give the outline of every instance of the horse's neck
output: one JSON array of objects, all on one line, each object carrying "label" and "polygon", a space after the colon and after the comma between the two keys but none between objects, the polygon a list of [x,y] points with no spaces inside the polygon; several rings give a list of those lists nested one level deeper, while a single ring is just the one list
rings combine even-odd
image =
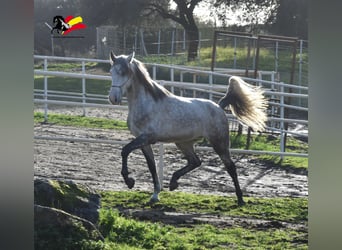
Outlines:
[{"label": "horse's neck", "polygon": [[131,111],[136,108],[139,107],[139,109],[144,106],[153,104],[155,102],[153,98],[150,93],[146,90],[144,86],[138,83],[135,84],[134,83],[129,91],[127,91],[127,99],[130,112]]},{"label": "horse's neck", "polygon": [[155,101],[150,93],[146,90],[144,86],[139,83],[137,83],[132,85],[132,87],[127,93],[128,108],[130,113],[132,112],[137,113],[135,112],[141,113],[150,112],[152,111],[154,106],[155,106]]}]

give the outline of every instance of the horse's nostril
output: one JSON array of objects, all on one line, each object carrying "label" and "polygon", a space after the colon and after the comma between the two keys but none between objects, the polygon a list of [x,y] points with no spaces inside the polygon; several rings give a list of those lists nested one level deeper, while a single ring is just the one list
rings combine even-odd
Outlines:
[{"label": "horse's nostril", "polygon": [[119,93],[115,93],[111,92],[108,96],[108,99],[111,104],[116,105],[120,104],[121,102],[121,94]]}]

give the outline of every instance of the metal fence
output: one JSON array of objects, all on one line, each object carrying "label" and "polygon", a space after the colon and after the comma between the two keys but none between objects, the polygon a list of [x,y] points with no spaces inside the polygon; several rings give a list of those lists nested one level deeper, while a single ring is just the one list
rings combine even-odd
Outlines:
[{"label": "metal fence", "polygon": [[[109,108],[116,109],[127,109],[127,106],[109,105],[106,94],[100,94],[88,93],[86,90],[87,80],[92,79],[99,80],[98,87],[103,88],[108,92],[108,87],[100,83],[111,81],[111,77],[108,75],[92,74],[86,73],[86,63],[102,63],[109,64],[109,60],[63,57],[55,57],[34,55],[35,62],[42,61],[41,65],[42,69],[34,69],[34,76],[43,76],[43,88],[38,89],[34,88],[34,104],[44,104],[44,115],[46,122],[48,119],[49,105],[65,105],[82,107],[85,116],[87,107]],[[265,94],[269,99],[269,113],[266,131],[272,133],[280,134],[280,150],[276,152],[257,150],[249,150],[231,149],[231,153],[256,154],[266,154],[283,157],[285,156],[308,157],[308,153],[299,153],[285,152],[285,134],[303,137],[308,137],[308,133],[300,133],[285,129],[285,123],[289,124],[293,123],[307,125],[308,123],[307,119],[294,119],[285,117],[285,109],[297,110],[307,112],[309,108],[301,106],[285,104],[285,98],[288,97],[308,100],[308,87],[290,84],[273,81],[241,77],[246,81],[253,84],[261,86],[266,89]],[[174,93],[183,96],[204,97],[214,101],[223,96],[227,88],[227,82],[230,76],[239,74],[239,71],[234,69],[230,70],[226,68],[224,72],[217,72],[207,71],[200,68],[146,63],[146,65],[154,79]],[[81,80],[81,91],[77,92],[55,91],[49,89],[48,81],[51,76],[55,77],[76,78]],[[120,144],[127,143],[120,141],[90,139],[88,138],[35,136],[34,139],[39,140],[52,140],[73,141],[97,143]],[[79,63],[80,67],[78,72],[55,71],[48,69],[49,61],[62,61]],[[159,163],[160,171],[162,171],[163,163],[164,144],[158,144],[160,157]],[[167,80],[158,80],[158,71],[168,72],[169,76]],[[227,114],[231,124],[238,123],[231,114]],[[285,92],[289,88],[299,90],[303,93],[295,93]],[[275,72],[264,72],[260,71],[260,74],[275,74]],[[211,148],[197,146],[202,150],[211,150]],[[170,144],[165,144],[166,147],[174,147]]]},{"label": "metal fence", "polygon": [[[260,37],[267,37],[264,35],[255,35],[251,33],[222,31],[211,28],[200,28],[199,33],[198,63],[201,64],[201,59],[207,56],[200,53],[206,53],[201,49],[215,47],[214,44],[222,48],[229,48],[229,50],[223,51],[217,51],[217,53],[225,53],[225,56],[230,59],[224,64],[220,61],[221,67],[239,69],[249,67],[251,73],[255,68],[256,54],[257,46],[261,49],[263,54],[266,54],[274,61],[268,65],[268,69],[279,73],[281,81],[288,81],[290,72],[289,67],[293,62],[291,62],[291,55],[293,52],[293,45],[283,41],[285,39],[292,40],[296,46],[295,53],[296,51],[295,68],[293,74],[297,83],[302,86],[308,86],[307,68],[308,60],[307,54],[308,50],[308,41],[290,37],[278,37],[278,39],[267,40],[263,39],[257,44]],[[97,58],[108,58],[109,51],[113,50],[118,54],[130,54],[133,47],[137,54],[144,56],[150,55],[163,57],[168,56],[177,60],[176,57],[184,57],[183,61],[187,60],[186,58],[188,43],[185,31],[181,28],[172,28],[156,30],[152,28],[129,29],[125,29],[115,26],[101,26],[96,28],[97,38],[96,46],[97,52]],[[250,54],[248,59],[245,57],[248,49]]]}]

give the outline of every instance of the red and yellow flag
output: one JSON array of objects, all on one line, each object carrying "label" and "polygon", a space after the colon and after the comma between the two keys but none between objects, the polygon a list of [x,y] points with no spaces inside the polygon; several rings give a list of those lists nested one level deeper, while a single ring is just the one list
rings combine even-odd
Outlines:
[{"label": "red and yellow flag", "polygon": [[69,29],[66,29],[68,30],[62,32],[63,35],[65,35],[71,32],[72,31],[80,29],[86,28],[86,25],[82,23],[83,21],[82,17],[80,16],[75,17],[71,16],[67,16],[65,19],[65,22],[69,25]]}]

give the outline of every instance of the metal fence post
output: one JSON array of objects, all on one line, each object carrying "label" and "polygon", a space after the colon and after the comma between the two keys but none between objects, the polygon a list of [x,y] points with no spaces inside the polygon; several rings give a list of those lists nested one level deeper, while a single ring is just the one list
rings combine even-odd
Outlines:
[{"label": "metal fence post", "polygon": [[[180,73],[180,82],[183,83],[183,77],[184,73],[182,70]],[[180,90],[180,96],[184,96],[184,91],[182,87]]]},{"label": "metal fence post", "polygon": [[199,32],[198,48],[197,52],[198,56],[198,58],[199,62],[201,62],[201,52],[200,54],[201,48],[201,32]]},{"label": "metal fence post", "polygon": [[278,55],[279,49],[279,45],[278,41],[276,41],[275,56],[275,70],[273,71],[278,72],[278,68],[279,54]]},{"label": "metal fence post", "polygon": [[138,28],[135,29],[134,42],[134,48],[137,52],[137,48],[139,48],[137,46],[138,32],[137,30]]},{"label": "metal fence post", "polygon": [[234,57],[233,64],[233,68],[236,69],[237,55],[237,39],[238,38],[234,37]]},{"label": "metal fence post", "polygon": [[[170,71],[170,78],[171,82],[174,82],[174,68],[171,68]],[[174,95],[174,86],[171,86],[171,91]]]},{"label": "metal fence post", "polygon": [[[82,78],[82,103],[85,104],[86,102],[86,80],[84,75]],[[85,63],[86,62],[82,61],[82,74],[85,74]],[[83,106],[83,116],[86,116],[86,109],[84,105]]]},{"label": "metal fence post", "polygon": [[[281,95],[280,98],[280,118],[282,119],[280,123],[280,128],[281,132],[280,137],[280,149],[281,153],[284,153],[285,151],[285,135],[284,130],[285,128],[283,119],[285,118],[284,115],[285,115],[284,106],[284,95]],[[284,87],[282,84],[280,88],[281,93],[284,93]],[[284,158],[283,154],[280,156],[282,161]]]},{"label": "metal fence post", "polygon": [[157,50],[157,54],[160,55],[161,40],[161,31],[159,28],[158,35]]},{"label": "metal fence post", "polygon": [[160,183],[161,187],[160,185],[161,190],[163,190],[163,183],[164,175],[163,177],[164,173],[163,169],[164,167],[164,161],[163,157],[164,153],[164,145],[162,142],[159,146],[159,155],[158,170],[158,174]]},{"label": "metal fence post", "polygon": [[212,94],[213,88],[213,76],[212,71],[209,75],[209,87],[210,85],[209,99],[212,100],[213,96],[213,92]]},{"label": "metal fence post", "polygon": [[156,80],[156,65],[153,65],[152,70],[152,79],[155,80]]},{"label": "metal fence post", "polygon": [[[44,76],[44,100],[47,101],[48,97],[48,85],[47,76]],[[47,122],[48,120],[48,105],[45,101],[44,106],[44,122]],[[47,63],[47,58],[44,58],[44,71],[47,71],[48,61]]]},{"label": "metal fence post", "polygon": [[172,32],[171,45],[171,49],[170,53],[173,58],[174,55],[174,45],[175,35],[175,31],[173,28]]},{"label": "metal fence post", "polygon": [[[302,71],[303,57],[302,52],[303,54],[303,40],[300,40],[300,44],[299,61],[299,67],[298,78],[298,82],[299,86],[302,86]],[[302,103],[302,100],[303,99],[299,98],[299,104],[301,107]],[[299,93],[301,94],[302,93],[301,89],[299,89]]]},{"label": "metal fence post", "polygon": [[183,33],[183,48],[182,48],[184,52],[186,49],[186,33],[184,28]]}]

